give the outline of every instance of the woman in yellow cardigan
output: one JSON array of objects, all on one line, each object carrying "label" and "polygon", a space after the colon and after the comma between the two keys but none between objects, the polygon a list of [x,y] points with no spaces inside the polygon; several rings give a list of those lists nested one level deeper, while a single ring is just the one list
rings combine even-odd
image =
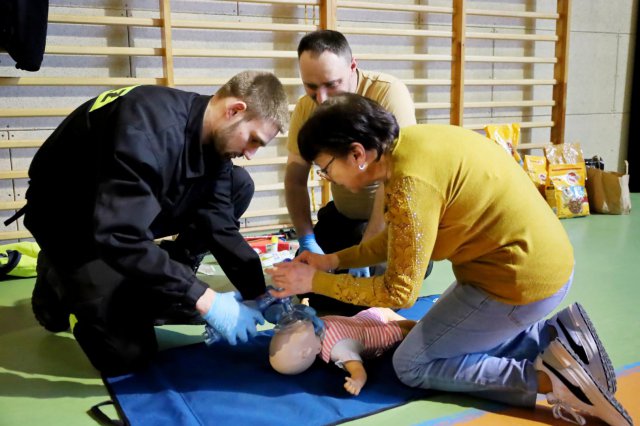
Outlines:
[{"label": "woman in yellow cardigan", "polygon": [[[547,395],[556,416],[581,421],[580,412],[597,416],[613,425],[631,424],[631,419],[615,399],[616,380],[611,363],[584,309],[577,303],[544,321],[564,298],[572,283],[574,261],[572,247],[564,229],[520,166],[494,143],[472,131],[446,125],[416,125],[400,130],[393,116],[373,101],[354,94],[341,94],[322,104],[301,129],[298,140],[301,156],[320,167],[318,175],[355,191],[374,182],[385,182],[385,231],[364,243],[326,256],[305,252],[289,264],[281,264],[267,272],[282,291],[273,294],[282,297],[311,291],[353,304],[399,308],[411,306],[417,298],[429,260],[450,260],[456,280],[395,351],[393,362],[398,378],[409,386],[467,393],[515,405],[534,407],[538,392]],[[385,275],[367,278],[327,273],[338,268],[356,268],[385,262],[388,266]]]}]

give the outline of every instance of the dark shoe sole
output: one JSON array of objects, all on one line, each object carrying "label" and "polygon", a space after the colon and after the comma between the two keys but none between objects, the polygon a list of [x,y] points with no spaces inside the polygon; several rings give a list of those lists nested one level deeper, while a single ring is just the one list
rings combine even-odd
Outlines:
[{"label": "dark shoe sole", "polygon": [[48,285],[41,282],[37,279],[33,290],[31,302],[34,315],[39,324],[47,330],[54,333],[65,331],[70,328],[69,318],[70,312],[64,308],[57,295]]}]

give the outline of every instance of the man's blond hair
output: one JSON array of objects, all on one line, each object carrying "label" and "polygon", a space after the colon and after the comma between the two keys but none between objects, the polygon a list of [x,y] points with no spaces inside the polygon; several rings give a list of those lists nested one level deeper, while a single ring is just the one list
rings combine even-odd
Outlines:
[{"label": "man's blond hair", "polygon": [[287,96],[281,83],[275,75],[269,72],[253,71],[244,71],[237,74],[222,86],[218,90],[215,95],[220,98],[233,97],[239,98],[247,104],[246,119],[268,119],[275,123],[280,132],[284,133],[288,125],[289,120],[288,101]]}]

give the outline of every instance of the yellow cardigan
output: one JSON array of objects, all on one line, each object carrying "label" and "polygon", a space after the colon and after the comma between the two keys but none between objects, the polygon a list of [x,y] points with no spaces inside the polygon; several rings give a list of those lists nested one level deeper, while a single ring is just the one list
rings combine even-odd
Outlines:
[{"label": "yellow cardigan", "polygon": [[566,283],[572,273],[574,262],[572,246],[563,227],[520,166],[499,145],[472,131],[448,125],[416,125],[402,129],[391,150],[391,176],[385,187],[385,211],[386,230],[365,243],[337,252],[340,268],[368,266],[387,260],[388,266],[385,275],[369,278],[356,278],[346,274],[335,275],[317,271],[313,279],[314,292],[359,305],[399,307],[411,306],[417,298],[429,260],[450,260],[458,283],[477,286],[499,301],[516,305],[534,302],[553,295]]}]

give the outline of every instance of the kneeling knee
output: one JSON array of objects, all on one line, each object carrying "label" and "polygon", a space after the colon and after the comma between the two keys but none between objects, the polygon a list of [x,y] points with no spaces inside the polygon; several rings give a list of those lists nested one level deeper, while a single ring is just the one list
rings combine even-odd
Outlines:
[{"label": "kneeling knee", "polygon": [[74,336],[92,365],[105,376],[117,376],[133,372],[147,365],[153,358],[157,352],[157,343],[154,341],[147,341],[143,344],[137,341],[130,341],[117,339],[112,336],[103,335],[91,327],[84,327],[85,324],[79,322],[74,329]]},{"label": "kneeling knee", "polygon": [[423,380],[422,373],[425,365],[422,363],[417,363],[414,358],[409,356],[401,350],[397,350],[394,354],[392,360],[392,364],[397,377],[404,384],[411,387],[418,387],[423,385]]},{"label": "kneeling knee", "polygon": [[90,358],[90,360],[96,369],[97,369],[105,376],[109,377],[118,376],[131,373],[143,368],[149,364],[153,358],[155,351],[146,350],[140,347],[135,347],[124,353],[112,353],[107,357],[102,356]]}]

